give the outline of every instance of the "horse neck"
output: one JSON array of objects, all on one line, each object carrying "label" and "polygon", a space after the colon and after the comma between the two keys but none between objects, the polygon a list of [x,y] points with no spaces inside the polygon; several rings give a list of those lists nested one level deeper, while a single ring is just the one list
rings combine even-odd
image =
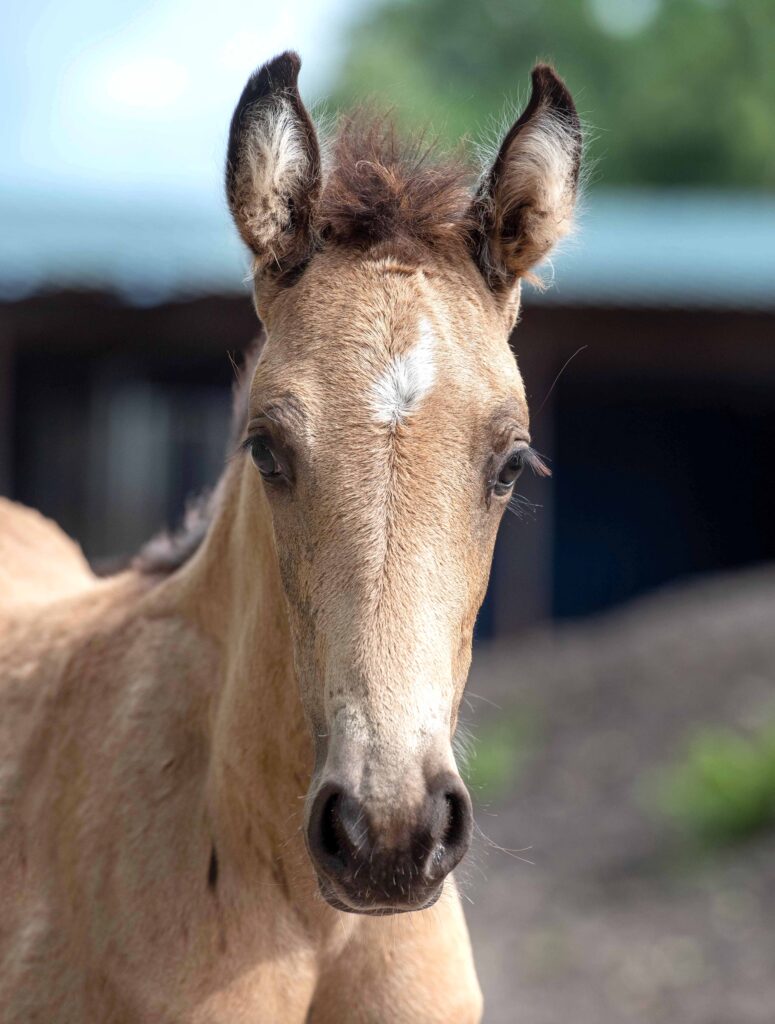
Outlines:
[{"label": "horse neck", "polygon": [[299,697],[284,593],[282,588],[269,508],[252,467],[239,460],[232,464],[220,486],[219,508],[202,548],[189,568],[188,585],[201,627],[214,638],[219,651],[220,675],[212,716],[212,742],[208,800],[216,829],[229,838],[236,854],[243,853],[248,863],[255,863],[257,844],[271,847],[265,852],[273,857],[298,837],[305,794],[311,770],[311,744]]}]

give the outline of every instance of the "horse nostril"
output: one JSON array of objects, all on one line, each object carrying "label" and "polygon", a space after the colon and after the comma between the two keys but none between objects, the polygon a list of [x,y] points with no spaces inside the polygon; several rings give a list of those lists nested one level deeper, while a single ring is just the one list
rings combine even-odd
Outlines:
[{"label": "horse nostril", "polygon": [[320,821],[320,840],[322,850],[332,858],[339,857],[341,849],[339,820],[337,809],[340,799],[340,794],[334,791],[324,803]]},{"label": "horse nostril", "polygon": [[345,791],[329,783],[324,786],[315,798],[308,827],[308,840],[311,853],[321,868],[330,875],[340,877],[355,867],[364,854],[367,843],[367,832],[362,805]]},{"label": "horse nostril", "polygon": [[309,837],[313,852],[324,855],[325,861],[338,861],[341,866],[345,859],[345,847],[341,815],[342,793],[338,790],[331,790],[326,793],[319,794],[315,804]]},{"label": "horse nostril", "polygon": [[466,804],[458,792],[447,792],[445,796],[447,807],[447,825],[441,840],[444,846],[449,847],[456,846],[468,840],[468,824],[466,810]]},{"label": "horse nostril", "polygon": [[434,830],[432,852],[426,863],[425,872],[430,880],[440,880],[458,864],[467,851],[471,838],[473,819],[470,797],[460,778],[449,773],[436,782],[431,798],[437,809],[434,816],[437,824]]}]

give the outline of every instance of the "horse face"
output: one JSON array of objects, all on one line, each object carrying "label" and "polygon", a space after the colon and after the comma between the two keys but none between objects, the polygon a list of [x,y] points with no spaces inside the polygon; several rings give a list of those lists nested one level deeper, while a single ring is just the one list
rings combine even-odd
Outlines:
[{"label": "horse face", "polygon": [[278,295],[266,309],[268,339],[252,384],[247,446],[255,465],[250,467],[269,501],[280,568],[289,606],[301,693],[316,745],[317,767],[309,804],[309,849],[340,902],[421,905],[437,893],[439,882],[466,850],[471,830],[470,801],[457,772],[450,742],[470,661],[473,624],[485,591],[497,526],[520,468],[530,458],[524,390],[500,320],[472,270],[469,279],[443,270],[398,268],[393,262],[333,253],[317,257],[298,285]]},{"label": "horse face", "polygon": [[470,799],[457,771],[451,743],[470,660],[474,619],[484,596],[498,525],[522,467],[543,468],[530,449],[524,388],[507,340],[518,309],[520,276],[564,229],[578,164],[573,132],[556,111],[571,98],[546,68],[535,78],[532,104],[507,137],[492,171],[475,196],[462,195],[457,181],[397,157],[392,139],[362,144],[345,134],[327,179],[322,174],[314,132],[296,91],[297,58],[285,54],[251,78],[232,122],[226,187],[235,221],[255,255],[256,303],[268,336],[252,382],[245,445],[249,500],[268,502],[291,627],[298,681],[315,748],[315,767],[306,805],[306,836],[324,896],[339,909],[382,914],[429,906],[468,847],[472,826]]}]

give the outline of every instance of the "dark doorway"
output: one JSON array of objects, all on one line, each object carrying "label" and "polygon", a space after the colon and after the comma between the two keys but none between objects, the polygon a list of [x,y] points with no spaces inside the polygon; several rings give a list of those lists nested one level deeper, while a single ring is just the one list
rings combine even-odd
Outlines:
[{"label": "dark doorway", "polygon": [[770,391],[736,381],[640,379],[634,374],[587,378],[577,374],[562,386],[555,406],[555,452],[558,469],[554,481],[554,616],[567,617],[592,613],[679,578],[775,558],[775,505],[772,480],[762,468],[771,464],[775,450],[775,401]]}]

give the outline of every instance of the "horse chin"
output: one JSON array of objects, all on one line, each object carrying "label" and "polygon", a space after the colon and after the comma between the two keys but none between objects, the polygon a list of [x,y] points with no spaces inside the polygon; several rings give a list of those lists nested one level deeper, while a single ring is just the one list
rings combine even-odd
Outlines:
[{"label": "horse chin", "polygon": [[422,911],[431,908],[440,898],[444,887],[443,882],[438,885],[432,893],[424,895],[423,899],[410,904],[406,903],[380,902],[373,900],[360,900],[342,893],[335,892],[330,882],[318,876],[318,883],[320,892],[324,900],[334,909],[341,912],[359,915],[381,917]]}]

